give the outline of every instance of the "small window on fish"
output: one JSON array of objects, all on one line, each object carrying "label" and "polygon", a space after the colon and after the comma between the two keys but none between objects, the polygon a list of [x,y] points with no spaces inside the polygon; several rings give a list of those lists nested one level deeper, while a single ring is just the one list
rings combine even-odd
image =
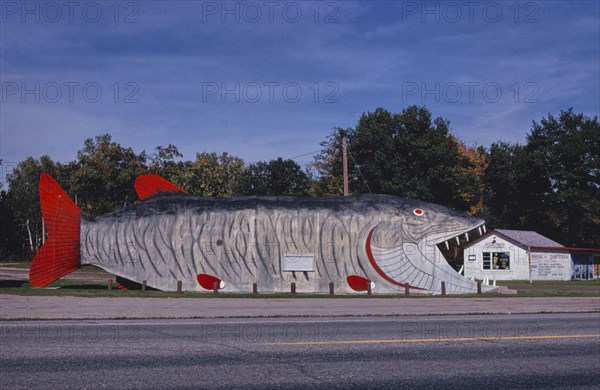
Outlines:
[{"label": "small window on fish", "polygon": [[413,212],[415,215],[420,216],[424,215],[424,211],[421,209],[415,209]]}]

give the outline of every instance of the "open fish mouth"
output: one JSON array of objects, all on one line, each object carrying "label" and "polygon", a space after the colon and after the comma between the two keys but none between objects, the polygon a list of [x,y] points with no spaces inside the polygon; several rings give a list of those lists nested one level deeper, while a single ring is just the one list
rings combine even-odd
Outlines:
[{"label": "open fish mouth", "polygon": [[455,242],[459,246],[462,240],[467,242],[472,239],[480,237],[485,234],[486,234],[487,230],[484,222],[478,220],[478,222],[465,228],[456,229],[427,236],[425,240],[426,245],[433,246],[444,245],[448,250],[451,242]]},{"label": "open fish mouth", "polygon": [[441,256],[439,245],[445,245],[449,250],[449,241],[455,240],[457,245],[461,245],[461,240],[465,241],[481,236],[486,233],[485,223],[480,220],[470,224],[463,223],[453,225],[454,229],[432,234],[423,239],[420,243],[405,243],[396,247],[386,248],[379,247],[370,243],[375,227],[371,230],[367,238],[366,247],[366,254],[373,269],[387,282],[398,287],[406,287],[418,290],[432,290],[441,279],[457,288],[468,289],[470,283],[457,274],[447,263],[443,264],[435,262],[436,252]]}]

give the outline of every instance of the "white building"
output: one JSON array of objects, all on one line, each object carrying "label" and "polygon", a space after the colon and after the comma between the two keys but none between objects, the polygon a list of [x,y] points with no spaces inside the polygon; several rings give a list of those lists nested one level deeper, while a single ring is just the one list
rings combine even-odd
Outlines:
[{"label": "white building", "polygon": [[556,280],[589,279],[600,277],[600,249],[580,248],[568,248],[533,231],[525,231],[496,229],[465,246],[464,253],[464,275],[469,278],[496,280]]}]

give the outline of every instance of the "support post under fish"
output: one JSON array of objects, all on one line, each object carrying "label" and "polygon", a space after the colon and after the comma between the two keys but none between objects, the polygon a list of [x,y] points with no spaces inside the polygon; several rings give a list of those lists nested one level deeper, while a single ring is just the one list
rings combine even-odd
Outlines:
[{"label": "support post under fish", "polygon": [[296,284],[297,283],[293,282],[291,284],[291,294],[296,294]]},{"label": "support post under fish", "polygon": [[441,284],[441,295],[446,295],[446,285],[444,281],[442,281]]},{"label": "support post under fish", "polygon": [[407,285],[405,285],[404,288],[404,293],[407,297],[410,294],[409,289],[410,291],[410,287]]},{"label": "support post under fish", "polygon": [[182,281],[178,280],[177,283],[177,288],[176,292],[179,293],[183,292],[182,291]]},{"label": "support post under fish", "polygon": [[257,283],[253,283],[252,289],[252,293],[255,295],[258,294],[257,287]]},{"label": "support post under fish", "polygon": [[482,294],[481,283],[481,281],[477,281],[477,294]]},{"label": "support post under fish", "polygon": [[329,285],[329,292],[332,297],[334,294],[334,282],[330,282]]}]

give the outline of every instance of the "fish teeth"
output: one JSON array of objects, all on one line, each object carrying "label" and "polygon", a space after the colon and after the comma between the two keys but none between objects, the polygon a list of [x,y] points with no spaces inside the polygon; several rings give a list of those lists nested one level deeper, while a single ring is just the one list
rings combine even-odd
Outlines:
[{"label": "fish teeth", "polygon": [[[469,243],[472,237],[477,237],[477,232],[481,237],[485,232],[485,225],[483,224],[477,227],[473,227],[465,232],[454,235],[446,238],[444,241],[437,241],[436,245],[442,245],[442,242],[447,250],[451,249],[450,248],[450,242],[455,241],[457,246],[461,246],[461,240],[464,238]],[[431,240],[430,243],[435,241]]]}]

